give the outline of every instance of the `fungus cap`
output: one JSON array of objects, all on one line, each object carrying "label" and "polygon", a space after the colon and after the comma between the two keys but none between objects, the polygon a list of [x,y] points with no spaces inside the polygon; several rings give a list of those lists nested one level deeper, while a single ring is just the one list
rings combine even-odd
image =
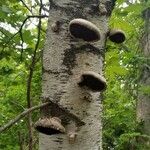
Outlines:
[{"label": "fungus cap", "polygon": [[79,83],[78,82],[79,86],[83,87],[81,86],[86,86],[93,91],[98,92],[98,91],[102,91],[106,89],[106,81],[104,77],[103,77],[99,74],[92,71],[85,71],[87,72],[83,72],[82,76],[81,74],[81,79]]},{"label": "fungus cap", "polygon": [[34,126],[36,130],[42,133],[49,135],[61,133],[65,133],[65,129],[61,123],[61,121],[58,117],[54,117],[52,118],[41,118],[36,122]]},{"label": "fungus cap", "polygon": [[96,25],[95,25],[92,23],[84,19],[78,18],[76,19],[72,19],[74,20],[70,21],[69,26],[69,31],[72,36],[76,38],[83,39],[84,41],[91,42],[95,42],[99,40],[100,40],[100,32]]},{"label": "fungus cap", "polygon": [[109,34],[109,38],[111,41],[119,44],[119,43],[123,43],[125,40],[126,39],[125,34],[122,30],[117,29],[113,29],[111,30],[110,30]]}]

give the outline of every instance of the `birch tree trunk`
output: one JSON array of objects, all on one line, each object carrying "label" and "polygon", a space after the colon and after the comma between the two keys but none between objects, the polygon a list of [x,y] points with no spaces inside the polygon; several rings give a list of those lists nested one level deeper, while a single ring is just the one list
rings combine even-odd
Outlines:
[{"label": "birch tree trunk", "polygon": [[[104,0],[103,1],[97,0],[56,0],[54,1],[50,0],[50,11],[47,34],[45,47],[43,54],[43,71],[42,98],[42,102],[51,101],[51,105],[41,111],[42,116],[53,116],[61,118],[62,122],[66,129],[66,134],[55,134],[50,136],[40,133],[39,136],[39,150],[102,150],[102,126],[101,119],[102,109],[101,94],[98,92],[93,92],[88,89],[80,87],[77,83],[79,82],[81,74],[85,71],[93,71],[102,75],[103,64],[105,51],[105,44],[107,36],[108,30],[108,19],[110,15],[114,5],[114,1]],[[71,37],[68,31],[68,26],[70,21],[76,18],[83,18],[95,24],[100,30],[101,36],[100,41],[92,43],[88,43]],[[69,141],[67,133],[71,130],[75,130],[75,125],[77,130],[77,135],[76,139],[73,143],[69,143]]]},{"label": "birch tree trunk", "polygon": [[[145,60],[148,60],[143,64],[142,68],[140,80],[140,85],[144,86],[145,87],[149,87],[150,85],[150,60],[149,62],[150,54],[150,8],[148,8],[144,11],[143,12],[143,18],[145,22],[144,28],[144,32],[143,37],[141,41],[143,52],[143,53]],[[140,92],[138,97],[137,108],[137,118],[140,123],[142,123],[142,130],[143,134],[150,136],[150,97],[149,93]],[[149,145],[150,148],[150,139],[148,143],[145,143]]]}]

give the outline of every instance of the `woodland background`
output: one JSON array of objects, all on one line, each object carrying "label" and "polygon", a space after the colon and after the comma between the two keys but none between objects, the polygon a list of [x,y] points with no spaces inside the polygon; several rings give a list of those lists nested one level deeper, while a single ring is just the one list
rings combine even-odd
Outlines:
[{"label": "woodland background", "polygon": [[[108,85],[107,91],[103,93],[103,144],[104,150],[126,150],[131,149],[148,150],[149,148],[143,145],[135,139],[140,136],[150,139],[149,137],[142,133],[142,125],[136,121],[136,104],[138,96],[141,93],[150,96],[150,86],[147,86],[140,84],[141,69],[144,64],[149,65],[150,61],[143,56],[141,42],[144,31],[144,22],[142,14],[143,10],[150,7],[150,1],[146,0],[117,0],[115,8],[110,19],[110,28],[118,28],[124,30],[127,40],[122,44],[115,44],[108,40],[106,44],[105,66],[104,70]],[[14,118],[23,111],[40,103],[41,89],[42,63],[41,59],[47,25],[49,5],[49,1],[29,0],[8,0],[6,1],[0,1],[0,126],[5,125],[10,120]],[[28,150],[28,142],[30,131],[28,124],[28,116],[15,123],[12,127],[0,134],[0,150]],[[33,140],[34,149],[38,149],[38,134],[34,129]],[[32,123],[39,117],[39,110],[32,112]]]}]

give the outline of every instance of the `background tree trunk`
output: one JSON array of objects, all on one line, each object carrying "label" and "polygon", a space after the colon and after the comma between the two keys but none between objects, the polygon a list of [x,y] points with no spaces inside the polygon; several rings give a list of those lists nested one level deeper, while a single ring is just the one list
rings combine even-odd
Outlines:
[{"label": "background tree trunk", "polygon": [[[150,86],[150,60],[149,62],[150,54],[150,8],[147,8],[147,9],[143,11],[143,18],[145,22],[144,28],[144,32],[143,37],[141,40],[141,41],[143,52],[144,57],[147,61],[143,64],[140,79],[140,85],[147,87]],[[149,135],[150,137],[150,97],[149,93],[139,92],[138,100],[137,105],[137,118],[139,122],[140,122],[142,126],[142,130],[143,134]],[[149,143],[150,145],[150,140]]]},{"label": "background tree trunk", "polygon": [[[105,48],[105,44],[107,36],[108,28],[108,19],[110,15],[114,5],[113,1],[109,1],[103,0],[104,1],[94,0],[56,0],[51,2],[50,7],[50,11],[47,35],[45,47],[43,54],[43,73],[42,96],[42,102],[50,100],[55,104],[49,106],[45,109],[41,111],[42,116],[57,116],[62,119],[64,125],[68,132],[71,127],[72,129],[75,123],[78,127],[77,138],[74,144],[69,143],[67,134],[60,134],[48,136],[44,134],[39,133],[39,150],[56,150],[60,149],[65,150],[102,150],[102,125],[101,121],[102,107],[101,100],[99,92],[92,92],[89,90],[79,87],[77,83],[83,71],[93,71],[102,75],[102,70],[104,58]],[[101,33],[101,37],[100,41],[93,43],[81,42],[78,40],[71,38],[68,30],[68,26],[70,21],[76,18],[83,18],[88,20],[95,24],[99,28]],[[107,14],[102,12],[102,7],[107,10]],[[54,31],[51,26],[59,27]],[[61,106],[61,110],[57,105]],[[103,4],[101,8],[102,2]]]}]

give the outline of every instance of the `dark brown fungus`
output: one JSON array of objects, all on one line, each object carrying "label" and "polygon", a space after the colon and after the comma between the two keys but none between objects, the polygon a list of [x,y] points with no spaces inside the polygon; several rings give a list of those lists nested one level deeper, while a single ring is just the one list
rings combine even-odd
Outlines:
[{"label": "dark brown fungus", "polygon": [[112,31],[111,29],[108,35],[108,36],[111,41],[119,44],[119,43],[123,43],[125,40],[126,39],[125,34],[123,31],[116,29],[112,29]]},{"label": "dark brown fungus", "polygon": [[106,89],[106,81],[104,77],[103,77],[99,74],[92,71],[88,71],[84,72],[81,76],[81,79],[79,83],[78,84],[80,87],[85,86],[89,88],[90,89],[95,92],[102,91]]},{"label": "dark brown fungus", "polygon": [[61,133],[65,133],[65,129],[61,123],[61,121],[58,117],[55,117],[51,118],[41,118],[36,122],[34,126],[36,130],[42,133],[49,135],[57,134]]},{"label": "dark brown fungus", "polygon": [[85,41],[90,42],[94,42],[100,40],[100,32],[98,28],[92,23],[84,19],[79,18],[77,19],[73,19],[69,24],[69,31],[72,36],[76,38],[83,39]]}]

